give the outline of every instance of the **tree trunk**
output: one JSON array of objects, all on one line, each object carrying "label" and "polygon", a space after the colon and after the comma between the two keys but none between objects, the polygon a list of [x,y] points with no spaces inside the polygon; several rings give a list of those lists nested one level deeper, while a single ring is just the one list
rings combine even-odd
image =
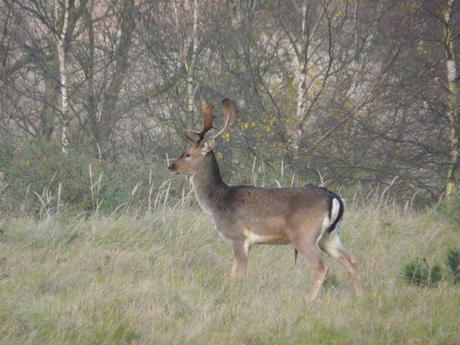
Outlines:
[{"label": "tree trunk", "polygon": [[449,142],[450,140],[449,165],[447,175],[447,179],[444,191],[444,199],[447,201],[451,201],[457,189],[457,179],[455,175],[458,164],[459,153],[460,149],[459,145],[460,127],[458,91],[458,87],[457,83],[459,78],[456,68],[456,60],[454,46],[454,41],[453,26],[451,22],[453,13],[455,0],[448,0],[446,9],[444,15],[444,23],[445,27],[444,32],[444,46],[446,54],[447,84],[447,117],[449,120],[451,127]]},{"label": "tree trunk", "polygon": [[[67,79],[67,67],[65,42],[68,28],[70,7],[69,0],[64,0],[63,9],[63,21],[62,28],[57,38],[57,49],[59,64],[60,83],[61,99],[62,124],[61,139],[61,149],[64,154],[68,154],[69,136],[69,126],[70,122],[69,109],[68,88]],[[57,0],[55,2],[55,17],[57,21],[59,17],[59,4]]]},{"label": "tree trunk", "polygon": [[296,171],[299,159],[300,151],[300,146],[304,133],[304,123],[308,116],[307,95],[307,82],[308,58],[309,40],[307,28],[308,24],[308,8],[307,1],[304,1],[302,8],[302,32],[298,44],[292,41],[291,44],[295,47],[296,59],[296,63],[294,79],[297,83],[297,99],[296,116],[298,123],[291,135],[289,146],[291,153],[291,163]]},{"label": "tree trunk", "polygon": [[192,35],[190,45],[186,51],[185,63],[187,75],[187,108],[188,112],[192,115],[192,119],[195,111],[194,102],[194,98],[196,89],[195,85],[194,76],[194,71],[196,62],[198,47],[198,0],[193,0],[192,4],[193,8],[193,20]]},{"label": "tree trunk", "polygon": [[95,63],[94,59],[95,43],[95,39],[93,21],[90,11],[85,7],[83,10],[83,17],[86,23],[87,29],[89,54],[86,68],[84,68],[85,76],[88,82],[87,109],[90,131],[91,140],[94,148],[94,152],[100,159],[100,145],[101,147],[99,129],[97,116],[98,112],[98,106],[96,100],[94,81],[94,71]]}]

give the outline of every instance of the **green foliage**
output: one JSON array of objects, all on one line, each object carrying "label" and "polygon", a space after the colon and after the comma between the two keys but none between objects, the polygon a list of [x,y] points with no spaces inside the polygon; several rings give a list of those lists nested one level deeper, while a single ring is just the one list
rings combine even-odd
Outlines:
[{"label": "green foliage", "polygon": [[438,265],[429,266],[425,259],[416,258],[417,259],[405,265],[403,271],[403,276],[406,282],[410,284],[416,285],[422,287],[433,287],[438,285],[442,278],[441,267]]},{"label": "green foliage", "polygon": [[339,285],[339,281],[334,273],[329,273],[326,277],[323,284],[323,288],[327,290],[328,289],[334,289],[338,287]]},{"label": "green foliage", "polygon": [[[427,286],[432,287],[438,285],[441,280],[447,275],[442,275],[441,266],[436,264],[437,265],[430,266],[425,259],[417,258],[404,266],[403,271],[403,278],[407,283],[423,287]],[[460,282],[460,250],[449,248],[447,252],[446,265],[452,277],[452,280],[455,284]]]},{"label": "green foliage", "polygon": [[450,270],[451,274],[452,274],[454,283],[460,283],[460,250],[456,250],[456,249],[451,248],[448,250],[447,257],[447,265]]},{"label": "green foliage", "polygon": [[[3,166],[9,194],[15,200],[31,197],[44,203],[49,203],[51,198],[55,198],[59,191],[63,202],[77,203],[85,206],[88,202],[88,193],[82,192],[88,189],[87,167],[82,157],[71,152],[67,155],[63,155],[60,151],[60,147],[54,142],[47,142],[43,141],[28,145],[19,145],[10,149],[15,154],[6,155],[2,155],[2,166]],[[90,164],[96,162],[90,161],[88,156],[85,160]]]},{"label": "green foliage", "polygon": [[79,153],[71,150],[66,154],[62,154],[60,146],[57,142],[38,141],[32,144],[15,144],[7,145],[0,150],[0,162],[6,185],[5,196],[8,200],[4,207],[15,209],[20,205],[25,205],[31,210],[55,210],[63,206],[71,207],[81,211],[92,211],[96,210],[112,211],[118,207],[127,206],[142,206],[146,207],[153,202],[151,198],[157,193],[161,185],[168,181],[169,174],[165,166],[158,166],[153,163],[131,158],[119,157],[118,161],[105,161],[87,153]]}]

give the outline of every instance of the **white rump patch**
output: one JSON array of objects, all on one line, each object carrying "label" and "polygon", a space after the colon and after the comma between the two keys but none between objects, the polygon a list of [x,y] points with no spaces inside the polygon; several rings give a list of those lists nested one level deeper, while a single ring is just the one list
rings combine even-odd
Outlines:
[{"label": "white rump patch", "polygon": [[323,236],[330,225],[331,223],[330,219],[328,215],[326,215],[322,223],[321,232],[316,242],[317,247],[319,247],[319,244]]},{"label": "white rump patch", "polygon": [[321,235],[327,230],[332,223],[328,215],[327,214],[323,220],[321,231]]},{"label": "white rump patch", "polygon": [[[318,247],[320,242],[323,238],[328,228],[334,223],[338,216],[340,208],[340,203],[338,199],[337,198],[333,198],[332,202],[331,213],[331,218],[327,214],[325,217],[322,224],[321,233],[316,242]],[[339,248],[340,246],[340,239],[338,236],[338,231],[334,231],[333,233],[329,235],[328,233],[327,237],[328,237],[327,241],[328,243],[332,239],[332,235],[334,235],[334,241],[338,241],[337,246],[333,245],[333,247],[335,247]]]},{"label": "white rump patch", "polygon": [[338,199],[337,198],[333,198],[332,202],[331,215],[331,225],[337,218],[339,213],[340,207],[340,203]]}]

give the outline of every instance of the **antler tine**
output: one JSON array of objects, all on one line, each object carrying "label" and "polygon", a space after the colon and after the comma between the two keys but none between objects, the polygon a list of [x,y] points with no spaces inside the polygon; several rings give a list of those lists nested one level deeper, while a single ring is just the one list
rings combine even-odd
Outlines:
[{"label": "antler tine", "polygon": [[235,120],[238,112],[236,104],[234,101],[227,98],[225,98],[222,102],[223,107],[224,119],[224,126],[213,138],[217,138],[227,132],[228,130]]},{"label": "antler tine", "polygon": [[[203,117],[204,117],[203,122],[203,127],[201,131],[198,131],[187,129],[184,133],[187,139],[191,140],[191,141],[199,143],[200,142],[204,139],[205,134],[213,127],[212,123],[214,118],[213,110],[214,106],[212,103],[209,103],[204,100],[201,101],[202,105]],[[193,135],[196,135],[200,138],[197,140],[194,139]]]}]

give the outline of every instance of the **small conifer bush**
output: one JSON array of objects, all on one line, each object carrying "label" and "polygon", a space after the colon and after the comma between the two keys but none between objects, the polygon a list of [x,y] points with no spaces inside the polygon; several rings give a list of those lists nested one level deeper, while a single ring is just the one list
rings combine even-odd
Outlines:
[{"label": "small conifer bush", "polygon": [[441,267],[438,265],[429,266],[425,259],[418,258],[413,261],[405,265],[403,271],[403,276],[405,281],[410,284],[416,285],[422,287],[433,287],[437,285],[442,280]]}]

